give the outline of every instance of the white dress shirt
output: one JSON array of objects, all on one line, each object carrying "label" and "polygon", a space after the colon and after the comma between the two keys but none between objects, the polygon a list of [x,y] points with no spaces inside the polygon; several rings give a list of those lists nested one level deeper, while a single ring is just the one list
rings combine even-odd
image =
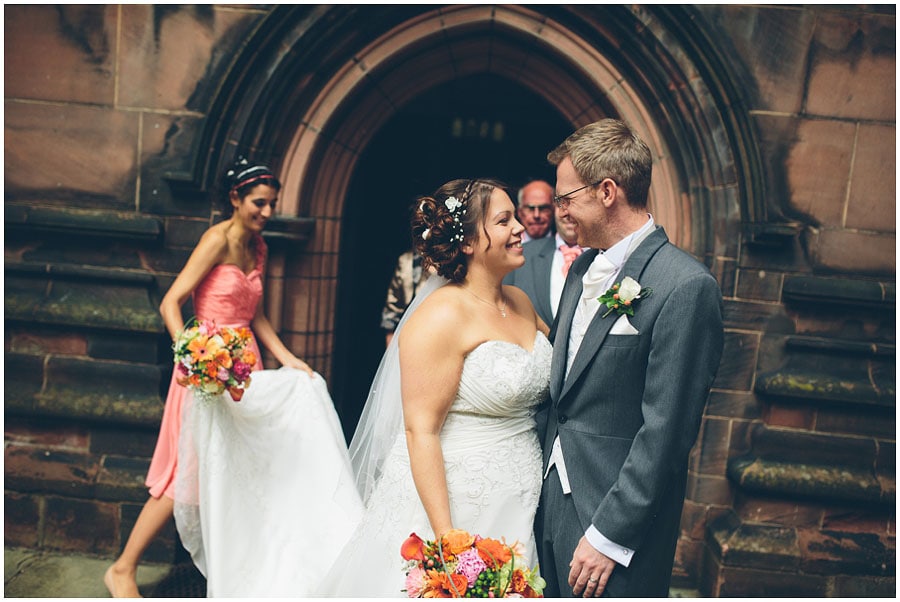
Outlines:
[{"label": "white dress shirt", "polygon": [[[601,304],[595,299],[600,296],[614,284],[622,268],[632,253],[654,229],[655,225],[652,216],[648,215],[648,220],[642,227],[597,256],[583,277],[583,292],[574,316],[569,335],[566,371],[567,377],[579,349],[585,333]],[[594,548],[623,566],[629,566],[634,551],[609,540],[591,524],[585,532],[585,537]],[[551,453],[545,478],[555,464],[564,494],[571,494],[571,488],[568,478],[560,439],[557,434]]]}]

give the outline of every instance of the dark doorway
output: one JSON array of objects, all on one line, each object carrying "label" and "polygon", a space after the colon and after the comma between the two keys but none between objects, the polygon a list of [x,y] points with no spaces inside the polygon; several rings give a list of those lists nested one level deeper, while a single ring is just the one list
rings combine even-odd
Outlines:
[{"label": "dark doorway", "polygon": [[427,91],[401,110],[378,132],[362,154],[352,177],[342,223],[332,394],[349,440],[353,433],[385,346],[385,334],[380,327],[381,310],[398,255],[410,248],[409,216],[416,197],[430,194],[445,182],[455,178],[496,177],[515,190],[531,179],[543,179],[554,185],[555,169],[545,161],[547,152],[572,132],[572,125],[534,92],[498,76],[485,74],[458,79]]}]

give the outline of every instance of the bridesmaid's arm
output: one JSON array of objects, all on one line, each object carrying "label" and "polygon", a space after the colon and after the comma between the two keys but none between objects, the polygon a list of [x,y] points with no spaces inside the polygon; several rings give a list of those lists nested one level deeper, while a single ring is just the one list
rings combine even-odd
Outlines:
[{"label": "bridesmaid's arm", "polygon": [[204,233],[185,265],[161,301],[159,309],[166,327],[173,341],[184,326],[184,322],[181,309],[186,300],[214,266],[223,261],[227,250],[227,242],[223,230],[214,226]]},{"label": "bridesmaid's arm", "polygon": [[262,300],[260,300],[256,313],[250,327],[258,341],[270,351],[283,366],[303,370],[312,377],[314,371],[304,362],[295,356],[283,343],[275,331],[268,319],[264,314],[262,308]]},{"label": "bridesmaid's arm", "polygon": [[446,306],[437,309],[435,304],[428,306],[425,302],[401,331],[399,345],[403,412],[411,471],[418,495],[426,512],[436,539],[453,528],[440,434],[447,415],[458,390],[463,362],[463,353],[456,347],[461,327],[437,313],[445,313]]}]

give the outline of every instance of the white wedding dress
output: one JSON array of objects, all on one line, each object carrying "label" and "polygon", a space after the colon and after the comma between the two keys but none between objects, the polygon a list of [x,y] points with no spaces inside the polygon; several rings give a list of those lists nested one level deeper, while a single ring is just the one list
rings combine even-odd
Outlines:
[{"label": "white wedding dress", "polygon": [[208,597],[299,597],[312,595],[361,519],[362,505],[354,480],[340,423],[323,379],[298,370],[283,368],[253,372],[251,384],[240,402],[233,402],[227,394],[207,401],[188,394],[183,412],[175,487],[175,517],[179,535],[200,571],[206,576]]},{"label": "white wedding dress", "polygon": [[[441,436],[453,526],[471,533],[521,544],[527,562],[533,567],[537,560],[533,532],[533,524],[541,487],[541,452],[536,433],[534,415],[536,408],[548,395],[552,348],[545,336],[537,332],[531,351],[506,341],[487,341],[475,348],[465,359],[458,392],[443,426]],[[417,494],[410,470],[406,440],[401,424],[395,424],[393,440],[368,499],[362,521],[317,593],[321,596],[356,597],[404,597],[404,562],[400,555],[401,544],[413,531],[425,540],[434,538],[424,509]]]}]

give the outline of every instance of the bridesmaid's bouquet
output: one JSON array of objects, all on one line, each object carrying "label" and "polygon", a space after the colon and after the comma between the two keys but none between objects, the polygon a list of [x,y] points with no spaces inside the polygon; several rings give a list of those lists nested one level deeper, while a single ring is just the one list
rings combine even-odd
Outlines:
[{"label": "bridesmaid's bouquet", "polygon": [[504,542],[471,534],[463,530],[453,529],[441,538],[441,545],[434,541],[424,541],[413,532],[401,546],[401,555],[408,563],[405,590],[409,598],[456,597],[479,598],[536,598],[543,597],[542,593],[546,583],[540,576],[538,570],[527,567],[518,549],[518,544],[508,545]]},{"label": "bridesmaid's bouquet", "polygon": [[213,321],[198,321],[195,317],[178,336],[173,346],[177,382],[189,388],[199,397],[208,400],[223,393],[227,390],[234,401],[240,401],[250,382],[250,373],[257,360],[255,353],[250,349],[252,334],[248,328],[239,328],[217,327]]}]

